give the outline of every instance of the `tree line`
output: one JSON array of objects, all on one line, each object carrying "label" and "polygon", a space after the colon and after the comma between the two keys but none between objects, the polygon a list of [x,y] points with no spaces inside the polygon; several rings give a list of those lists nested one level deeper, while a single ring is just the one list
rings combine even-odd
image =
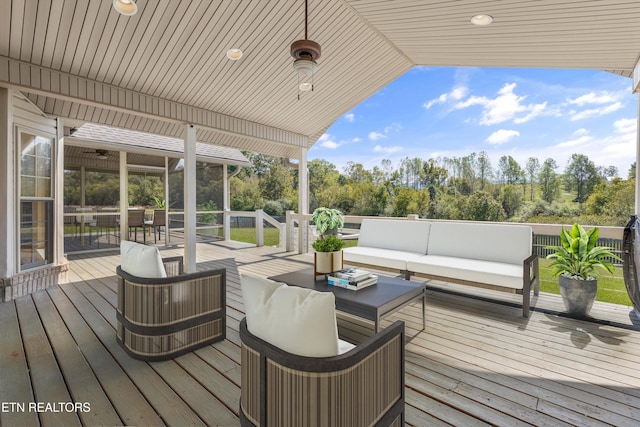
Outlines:
[{"label": "tree line", "polygon": [[[485,151],[461,157],[444,157],[425,159],[405,157],[395,167],[390,160],[382,160],[380,164],[369,169],[356,162],[349,162],[340,172],[334,164],[322,159],[315,159],[308,162],[310,209],[325,206],[339,209],[348,215],[387,216],[404,216],[415,213],[424,218],[555,223],[575,221],[599,225],[624,225],[634,209],[635,163],[626,179],[616,178],[618,171],[614,166],[598,166],[584,154],[573,154],[563,171],[554,159],[548,158],[541,162],[537,157],[531,157],[522,165],[510,155],[501,156],[495,169]],[[236,210],[264,209],[270,215],[283,215],[286,210],[297,210],[298,171],[287,160],[254,153],[244,153],[252,161],[253,167],[244,168],[231,181],[231,209]]]}]

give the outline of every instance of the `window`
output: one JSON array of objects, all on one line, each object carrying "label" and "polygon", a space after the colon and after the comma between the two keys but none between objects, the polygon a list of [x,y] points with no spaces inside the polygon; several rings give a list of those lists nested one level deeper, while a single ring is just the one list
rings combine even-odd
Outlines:
[{"label": "window", "polygon": [[18,130],[18,142],[20,155],[19,162],[19,205],[20,224],[19,228],[20,238],[20,269],[23,270],[47,264],[53,261],[53,178],[52,164],[54,139],[33,134],[23,130]]}]

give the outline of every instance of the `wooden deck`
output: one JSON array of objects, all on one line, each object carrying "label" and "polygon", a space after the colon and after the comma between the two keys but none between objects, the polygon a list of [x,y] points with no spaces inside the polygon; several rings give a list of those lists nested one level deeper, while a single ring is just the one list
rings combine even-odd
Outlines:
[{"label": "wooden deck", "polygon": [[[167,362],[146,363],[129,358],[115,341],[116,272],[120,257],[115,252],[72,256],[68,283],[0,306],[0,426],[145,425],[239,425],[237,416],[240,391],[240,344],[237,329],[244,312],[237,271],[268,276],[308,267],[312,257],[282,252],[274,248],[247,247],[229,243],[197,245],[199,269],[219,265],[228,266],[228,327],[226,340]],[[640,332],[627,308],[598,304],[592,313],[602,322],[587,322],[554,315],[559,298],[543,294],[533,302],[536,308],[529,319],[523,319],[515,298],[498,293],[474,292],[474,298],[430,290],[427,309],[427,330],[420,332],[421,314],[420,303],[406,307],[383,322],[404,319],[408,333],[406,369],[406,422],[415,426],[518,426],[522,425],[545,426],[640,426]],[[180,255],[182,250],[163,250],[163,256]],[[37,402],[41,407],[31,408],[28,402]],[[498,298],[502,304],[485,298]],[[79,403],[76,409],[69,402]]]}]

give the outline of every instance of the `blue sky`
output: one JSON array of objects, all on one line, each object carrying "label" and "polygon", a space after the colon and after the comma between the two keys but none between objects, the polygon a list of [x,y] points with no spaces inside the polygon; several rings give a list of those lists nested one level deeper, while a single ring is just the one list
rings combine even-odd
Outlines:
[{"label": "blue sky", "polygon": [[361,163],[369,170],[385,159],[390,159],[396,168],[403,157],[427,159],[441,157],[462,157],[474,152],[487,151],[495,170],[502,155],[511,155],[523,166],[529,157],[537,157],[541,163],[551,156],[559,165],[558,171],[562,173],[572,153],[586,154],[597,166],[616,166],[621,176],[626,178],[631,163],[635,161],[638,102],[638,96],[631,93],[631,79],[601,71],[580,70],[445,67],[416,67],[372,96],[340,118],[333,124],[308,153],[308,159],[321,158],[332,162],[340,171],[350,161]]}]

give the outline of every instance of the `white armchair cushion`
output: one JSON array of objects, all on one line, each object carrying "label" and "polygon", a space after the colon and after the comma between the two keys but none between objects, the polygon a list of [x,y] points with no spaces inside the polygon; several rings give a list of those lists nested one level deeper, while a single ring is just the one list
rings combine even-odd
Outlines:
[{"label": "white armchair cushion", "polygon": [[290,353],[310,357],[330,357],[339,355],[337,326],[335,312],[335,298],[333,294],[292,286],[257,277],[242,275],[241,286],[247,322],[247,329],[254,335]]},{"label": "white armchair cushion", "polygon": [[142,278],[158,278],[167,277],[162,260],[162,258],[157,247],[143,245],[133,242],[121,240],[121,269],[126,272],[134,276]]}]

